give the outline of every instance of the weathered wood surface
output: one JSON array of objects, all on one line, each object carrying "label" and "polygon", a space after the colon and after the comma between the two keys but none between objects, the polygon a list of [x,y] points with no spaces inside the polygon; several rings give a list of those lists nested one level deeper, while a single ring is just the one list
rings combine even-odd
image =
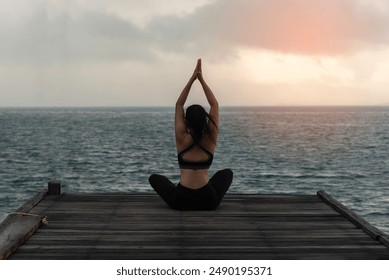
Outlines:
[{"label": "weathered wood surface", "polygon": [[324,191],[318,191],[317,195],[324,201],[349,220],[373,238],[379,241],[389,248],[389,240],[388,235],[378,229],[365,220],[350,209],[349,209],[342,204]]},{"label": "weathered wood surface", "polygon": [[48,215],[49,224],[41,227],[16,251],[11,255],[9,259],[389,259],[389,249],[383,244],[366,234],[362,229],[351,222],[316,195],[227,195],[217,211],[181,212],[168,209],[156,194],[122,193],[65,193],[55,200],[49,196],[32,209],[31,213]]},{"label": "weathered wood surface", "polygon": [[10,214],[5,219],[0,227],[0,260],[6,259],[13,252],[39,228],[41,222],[41,218],[36,216],[26,216],[14,214]]},{"label": "weathered wood surface", "polygon": [[33,216],[23,215],[23,213],[30,211],[33,207],[37,205],[40,201],[46,197],[47,193],[46,191],[41,191],[43,192],[39,192],[30,199],[20,207],[13,213],[7,216],[5,220],[0,224],[0,260],[5,259],[15,250],[21,245],[38,229],[41,223],[42,218],[38,216]]}]

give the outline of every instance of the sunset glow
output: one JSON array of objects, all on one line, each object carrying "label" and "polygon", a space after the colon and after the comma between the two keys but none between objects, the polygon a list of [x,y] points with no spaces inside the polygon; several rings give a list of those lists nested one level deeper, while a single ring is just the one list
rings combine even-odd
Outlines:
[{"label": "sunset glow", "polygon": [[242,64],[248,76],[255,82],[268,84],[277,83],[300,84],[298,83],[310,82],[334,84],[349,84],[353,82],[353,75],[350,70],[340,65],[339,61],[332,57],[318,56],[313,57],[300,55],[284,54],[276,53],[265,51],[261,52],[248,50],[241,51],[241,57]]}]

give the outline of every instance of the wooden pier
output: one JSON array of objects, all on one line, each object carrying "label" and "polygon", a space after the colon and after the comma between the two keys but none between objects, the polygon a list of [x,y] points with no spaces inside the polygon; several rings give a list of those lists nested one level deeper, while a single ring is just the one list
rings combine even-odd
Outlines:
[{"label": "wooden pier", "polygon": [[271,260],[282,259],[336,259],[389,259],[389,237],[322,191],[314,195],[257,195],[227,194],[219,209],[215,211],[176,211],[169,209],[157,195],[150,193],[60,193],[60,186],[56,183],[49,185],[49,191],[39,193],[14,213],[10,214],[0,226],[0,259],[95,259],[267,259]]}]

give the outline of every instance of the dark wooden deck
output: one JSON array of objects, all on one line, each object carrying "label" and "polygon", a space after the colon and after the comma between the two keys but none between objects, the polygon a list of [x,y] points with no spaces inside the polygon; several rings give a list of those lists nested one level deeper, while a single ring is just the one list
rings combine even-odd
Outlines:
[{"label": "dark wooden deck", "polygon": [[[24,216],[20,213],[10,214],[0,227],[0,258],[19,259],[389,259],[388,239],[386,235],[353,213],[324,192],[319,192],[318,195],[254,195],[232,194],[226,196],[218,211],[184,212],[169,210],[157,195],[142,193],[65,193],[59,196],[39,194],[28,204],[17,210],[40,216]],[[48,217],[49,225],[41,225],[40,218],[44,215]]]}]

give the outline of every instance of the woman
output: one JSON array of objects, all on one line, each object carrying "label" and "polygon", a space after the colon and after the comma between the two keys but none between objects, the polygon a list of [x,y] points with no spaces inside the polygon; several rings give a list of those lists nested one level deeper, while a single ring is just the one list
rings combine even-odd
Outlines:
[{"label": "woman", "polygon": [[[181,93],[176,103],[175,112],[175,132],[176,144],[178,155],[178,161],[180,169],[180,182],[177,187],[165,177],[161,175],[154,174],[150,176],[149,181],[152,187],[171,208],[178,210],[212,210],[217,208],[231,184],[233,175],[231,170],[227,169],[219,171],[209,180],[208,169],[212,163],[217,141],[219,113],[218,103],[213,93],[204,80],[201,67],[201,60],[199,59],[193,74]],[[187,108],[186,113],[184,113],[184,106],[190,91],[192,84],[198,79],[201,84],[210,107],[209,114],[201,105],[193,105]]]}]

